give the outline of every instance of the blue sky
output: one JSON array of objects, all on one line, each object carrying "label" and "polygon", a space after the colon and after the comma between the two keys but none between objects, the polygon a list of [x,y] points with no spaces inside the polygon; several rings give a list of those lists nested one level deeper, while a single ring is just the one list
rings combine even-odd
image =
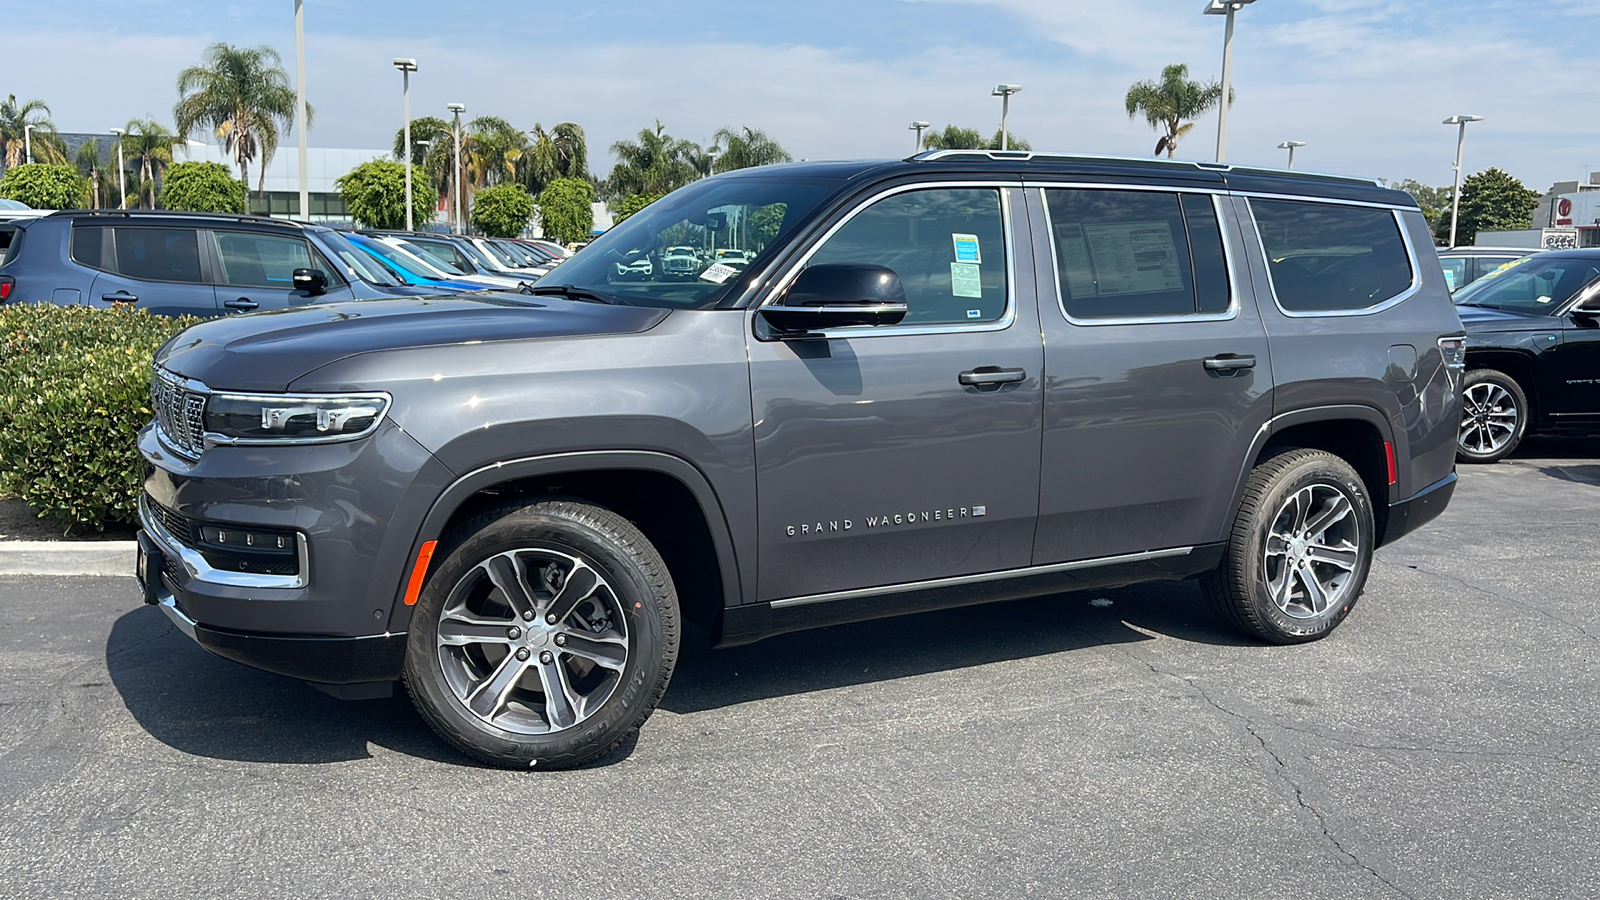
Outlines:
[{"label": "blue sky", "polygon": [[[388,61],[413,56],[412,115],[443,115],[446,102],[465,102],[469,115],[496,114],[526,127],[573,120],[586,128],[595,170],[609,169],[608,145],[660,119],[673,135],[704,142],[718,127],[747,125],[765,130],[799,158],[859,158],[908,154],[913,118],[995,130],[1000,103],[988,93],[998,81],[1025,85],[1012,104],[1011,127],[1039,149],[1122,155],[1148,155],[1156,133],[1122,109],[1128,86],[1180,61],[1202,80],[1220,76],[1222,18],[1201,15],[1202,0],[817,0],[809,2],[592,2],[583,4],[306,0],[308,94],[318,113],[310,143],[328,147],[387,147],[400,123],[400,78]],[[1600,168],[1600,122],[1592,92],[1599,70],[1600,1],[1587,0],[1260,0],[1237,14],[1228,160],[1239,164],[1282,165],[1284,140],[1304,140],[1297,168],[1448,185],[1455,133],[1439,121],[1455,113],[1483,115],[1487,121],[1469,126],[1466,171],[1498,165],[1538,190]],[[95,132],[148,113],[170,123],[176,74],[214,41],[272,45],[293,71],[292,2],[112,4],[61,0],[50,4],[12,4],[0,18],[9,51],[0,91],[47,101],[61,130]],[[1217,116],[1204,116],[1179,149],[1180,158],[1211,159]]]}]

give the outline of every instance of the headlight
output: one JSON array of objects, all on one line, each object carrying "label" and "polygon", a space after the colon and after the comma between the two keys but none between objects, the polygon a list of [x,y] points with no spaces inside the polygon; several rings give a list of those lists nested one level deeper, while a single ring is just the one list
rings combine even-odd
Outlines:
[{"label": "headlight", "polygon": [[241,394],[218,393],[208,399],[204,417],[207,440],[220,444],[295,443],[324,442],[355,439],[371,433],[382,419],[391,402],[389,395],[381,393],[341,395]]}]

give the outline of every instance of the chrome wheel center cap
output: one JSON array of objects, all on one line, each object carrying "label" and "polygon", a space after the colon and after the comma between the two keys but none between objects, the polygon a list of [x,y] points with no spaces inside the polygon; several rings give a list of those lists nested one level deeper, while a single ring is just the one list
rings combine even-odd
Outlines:
[{"label": "chrome wheel center cap", "polygon": [[536,629],[529,634],[529,643],[535,647],[544,647],[549,641],[549,634],[542,630]]}]

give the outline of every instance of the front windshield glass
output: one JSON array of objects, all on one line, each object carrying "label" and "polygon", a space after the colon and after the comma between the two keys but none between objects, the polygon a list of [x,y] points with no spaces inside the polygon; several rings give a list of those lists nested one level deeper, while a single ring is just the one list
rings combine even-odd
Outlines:
[{"label": "front windshield glass", "polygon": [[670,194],[616,225],[542,279],[541,284],[558,284],[601,293],[628,304],[649,307],[707,309],[715,306],[750,267],[761,265],[837,184],[815,179],[738,176],[704,179]]},{"label": "front windshield glass", "polygon": [[372,260],[352,245],[343,235],[333,231],[326,231],[322,236],[330,248],[347,267],[347,274],[358,278],[370,284],[381,286],[397,286],[404,283],[379,266]]},{"label": "front windshield glass", "polygon": [[1531,256],[1523,258],[1505,267],[1486,274],[1454,295],[1453,300],[1459,305],[1535,314],[1552,314],[1586,285],[1600,276],[1600,258],[1546,257]]},{"label": "front windshield glass", "polygon": [[380,257],[392,266],[412,275],[425,278],[440,279],[448,277],[446,274],[424,261],[381,240],[369,239],[360,243],[363,248]]}]

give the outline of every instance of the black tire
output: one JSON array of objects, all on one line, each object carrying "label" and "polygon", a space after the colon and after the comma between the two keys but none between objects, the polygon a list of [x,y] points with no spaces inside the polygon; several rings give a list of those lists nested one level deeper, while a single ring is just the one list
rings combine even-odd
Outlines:
[{"label": "black tire", "polygon": [[1525,392],[1513,378],[1498,370],[1481,368],[1467,371],[1462,384],[1462,421],[1458,430],[1457,461],[1464,463],[1493,463],[1510,454],[1527,434],[1531,411]]},{"label": "black tire", "polygon": [[[460,540],[428,579],[413,614],[402,678],[421,716],[450,744],[484,763],[511,768],[562,768],[578,765],[608,753],[635,733],[652,713],[668,687],[676,662],[680,637],[679,607],[672,580],[658,552],[634,525],[609,510],[573,500],[549,499],[503,505],[478,516],[455,531]],[[558,622],[546,621],[565,607]]]},{"label": "black tire", "polygon": [[[1274,644],[1305,643],[1327,636],[1345,619],[1359,597],[1369,570],[1374,544],[1374,518],[1366,487],[1354,469],[1340,457],[1320,450],[1297,449],[1283,452],[1260,463],[1251,473],[1219,567],[1202,579],[1202,590],[1214,609],[1243,632]],[[1276,535],[1298,534],[1298,543]],[[1322,525],[1320,518],[1339,516]],[[1342,516],[1337,497],[1346,505]],[[1316,581],[1321,595],[1310,588]]]}]

